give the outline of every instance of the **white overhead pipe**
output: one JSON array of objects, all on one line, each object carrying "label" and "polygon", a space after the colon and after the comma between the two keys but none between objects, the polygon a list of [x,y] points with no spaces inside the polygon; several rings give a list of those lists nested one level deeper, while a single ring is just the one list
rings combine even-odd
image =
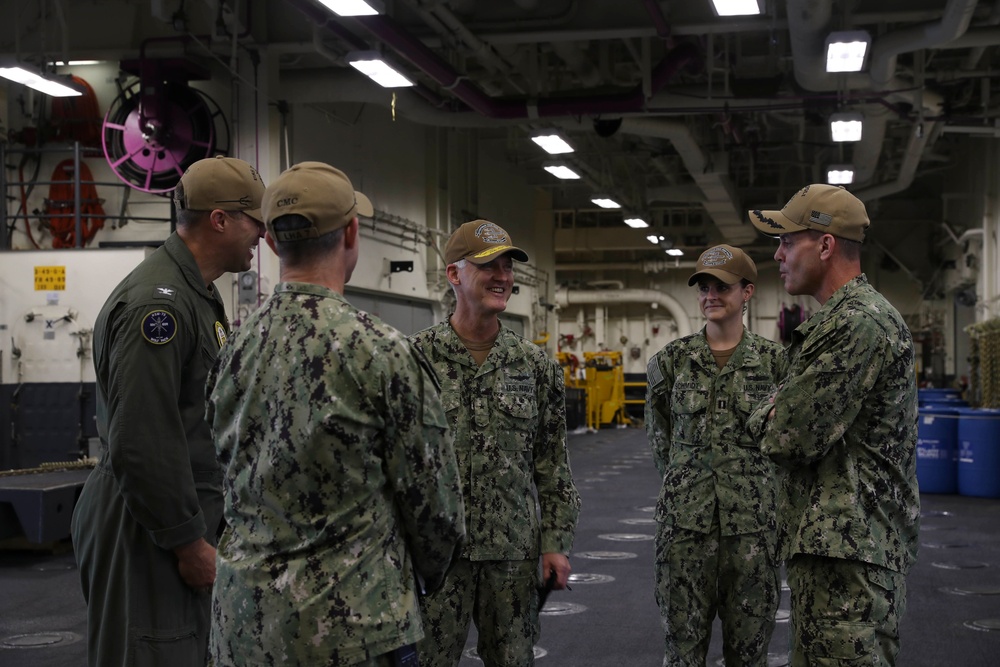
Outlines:
[{"label": "white overhead pipe", "polygon": [[879,37],[872,46],[871,67],[871,79],[876,88],[887,86],[894,77],[897,58],[900,54],[927,48],[933,48],[958,38],[966,32],[979,0],[949,0],[940,21],[888,33]]},{"label": "white overhead pipe", "polygon": [[932,138],[935,138],[941,123],[916,123],[912,129],[910,138],[900,167],[900,171],[896,180],[854,192],[855,196],[862,201],[869,201],[901,192],[907,189],[912,183],[924,149]]},{"label": "white overhead pipe", "polygon": [[669,121],[658,118],[624,118],[620,128],[621,132],[669,140],[680,156],[686,169],[705,196],[703,206],[727,242],[737,245],[751,241],[756,237],[756,233],[741,213],[736,201],[736,188],[727,171],[727,165],[714,163],[704,152],[698,139],[687,125],[681,122]]},{"label": "white overhead pipe", "polygon": [[664,259],[666,260],[648,260],[640,262],[583,262],[579,263],[561,262],[556,265],[556,271],[634,271],[640,269],[646,273],[658,273],[670,270],[679,269],[689,270],[696,267],[697,262],[693,260],[678,261]]},{"label": "white overhead pipe", "polygon": [[888,99],[903,99],[912,103],[920,103],[933,115],[940,114],[943,103],[941,96],[927,91],[911,91],[914,84],[895,76],[896,60],[899,54],[943,45],[958,38],[966,32],[978,0],[949,0],[939,21],[882,35],[872,43],[870,74],[858,73],[826,73],[824,48],[831,22],[832,0],[788,0],[789,35],[796,81],[804,88],[814,91],[828,91],[842,89],[867,89],[905,91],[888,94]]},{"label": "white overhead pipe", "polygon": [[604,306],[625,303],[637,303],[658,304],[667,309],[677,326],[679,337],[690,335],[693,331],[690,319],[679,302],[668,294],[652,289],[594,290],[575,290],[560,286],[556,291],[555,300],[558,307],[565,307],[569,305],[590,304],[598,304]]}]

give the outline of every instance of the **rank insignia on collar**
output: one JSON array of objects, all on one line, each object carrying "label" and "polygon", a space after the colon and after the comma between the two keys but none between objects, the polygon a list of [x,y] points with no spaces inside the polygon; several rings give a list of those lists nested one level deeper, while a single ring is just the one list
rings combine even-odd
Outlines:
[{"label": "rank insignia on collar", "polygon": [[153,289],[153,298],[175,300],[177,289],[170,285],[164,285],[156,285]]},{"label": "rank insignia on collar", "polygon": [[158,309],[150,311],[143,319],[141,326],[141,332],[144,338],[149,342],[156,345],[162,345],[171,341],[175,337],[177,327],[175,319],[173,315],[165,310]]}]

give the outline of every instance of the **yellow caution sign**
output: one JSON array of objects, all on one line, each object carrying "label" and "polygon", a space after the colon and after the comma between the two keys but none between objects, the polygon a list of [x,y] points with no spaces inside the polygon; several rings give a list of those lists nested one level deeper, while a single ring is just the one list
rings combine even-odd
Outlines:
[{"label": "yellow caution sign", "polygon": [[36,266],[34,269],[34,277],[35,291],[64,291],[66,288],[66,266]]}]

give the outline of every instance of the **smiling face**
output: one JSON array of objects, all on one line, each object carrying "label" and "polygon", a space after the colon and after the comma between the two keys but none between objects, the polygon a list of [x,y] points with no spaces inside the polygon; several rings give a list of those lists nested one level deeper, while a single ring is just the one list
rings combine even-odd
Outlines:
[{"label": "smiling face", "polygon": [[226,267],[226,271],[235,272],[247,271],[252,267],[253,251],[258,245],[265,232],[265,225],[245,213],[244,212],[224,212],[228,220],[227,233],[231,234],[230,241],[231,257]]},{"label": "smiling face", "polygon": [[448,266],[448,277],[454,287],[457,299],[461,307],[481,316],[496,315],[505,311],[507,302],[511,295],[514,281],[513,260],[508,253],[484,264],[476,264],[467,261],[460,269],[457,263]]},{"label": "smiling face", "polygon": [[720,324],[732,320],[738,320],[742,319],[744,303],[749,299],[753,292],[753,284],[744,287],[740,282],[729,285],[718,279],[704,274],[698,280],[696,288],[697,290],[699,307],[706,320]]}]

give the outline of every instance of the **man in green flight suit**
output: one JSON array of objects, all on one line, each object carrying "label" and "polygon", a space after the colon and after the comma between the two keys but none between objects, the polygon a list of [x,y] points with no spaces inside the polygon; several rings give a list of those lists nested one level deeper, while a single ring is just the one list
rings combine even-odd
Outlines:
[{"label": "man in green flight suit", "polygon": [[787,470],[787,501],[779,515],[779,536],[791,591],[792,667],[834,664],[893,666],[899,649],[899,624],[906,606],[906,575],[916,558],[919,521],[919,499],[915,468],[917,420],[915,360],[912,336],[898,311],[870,284],[861,269],[861,249],[870,221],[863,203],[843,187],[815,183],[798,191],[780,211],[751,210],[748,216],[759,231],[780,239],[775,258],[787,293],[813,296],[823,307],[793,332],[789,353],[790,370],[772,400],[755,412],[748,427],[759,436],[763,453]]},{"label": "man in green flight suit", "polygon": [[471,620],[477,625],[479,655],[487,667],[526,667],[533,664],[533,645],[538,636],[539,557],[543,580],[554,578],[554,589],[565,589],[570,571],[569,555],[581,502],[570,469],[567,449],[563,375],[560,366],[539,347],[506,328],[497,316],[505,310],[514,284],[513,260],[528,261],[527,253],[513,245],[506,231],[490,221],[476,220],[463,224],[451,235],[444,252],[448,280],[456,296],[455,310],[446,321],[412,335],[413,345],[427,356],[442,381],[442,400],[455,445],[465,501],[467,538],[460,557],[453,563],[440,590],[420,600],[426,635],[418,647],[423,667],[451,667],[459,663]]},{"label": "man in green flight suit", "polygon": [[178,209],[176,231],[114,289],[97,318],[94,334],[94,355],[97,379],[97,422],[101,443],[100,460],[84,486],[72,517],[72,536],[88,611],[88,660],[90,667],[199,667],[206,664],[212,586],[215,578],[215,547],[222,520],[222,480],[205,414],[205,380],[229,332],[228,318],[213,281],[224,273],[248,270],[264,227],[260,211],[264,185],[257,171],[244,160],[219,156],[197,161],[184,173],[173,195]]}]

